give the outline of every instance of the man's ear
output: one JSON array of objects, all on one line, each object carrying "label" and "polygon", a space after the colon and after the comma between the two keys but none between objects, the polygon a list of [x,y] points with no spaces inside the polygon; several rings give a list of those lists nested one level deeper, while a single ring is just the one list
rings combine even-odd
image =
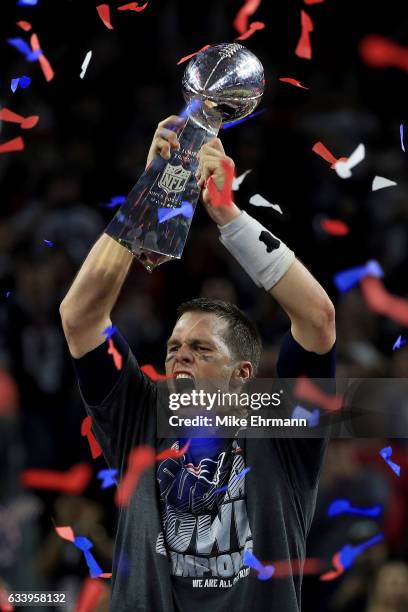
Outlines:
[{"label": "man's ear", "polygon": [[234,370],[231,379],[231,384],[234,386],[239,386],[248,381],[253,375],[253,367],[250,361],[242,361],[237,364]]}]

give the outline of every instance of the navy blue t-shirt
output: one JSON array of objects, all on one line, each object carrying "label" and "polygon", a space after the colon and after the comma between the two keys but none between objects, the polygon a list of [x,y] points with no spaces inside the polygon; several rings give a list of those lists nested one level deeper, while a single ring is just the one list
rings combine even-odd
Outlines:
[{"label": "navy blue t-shirt", "polygon": [[[234,439],[193,439],[187,452],[182,458],[164,460],[144,472],[128,506],[119,510],[113,572],[111,609],[120,612],[140,611],[149,612],[224,612],[229,609],[259,612],[278,609],[293,612],[300,612],[301,575],[297,574],[261,581],[243,562],[244,550],[250,550],[260,561],[302,560],[305,556],[306,537],[313,517],[319,475],[327,442],[326,438],[273,438],[251,439],[238,437]],[[108,465],[123,475],[130,450],[139,444],[151,444],[159,452],[169,447],[180,449],[185,440],[158,439],[156,435],[157,386],[142,373],[124,338],[117,332],[113,337],[115,347],[123,355],[123,366],[120,372],[115,367],[106,342],[74,362],[86,410],[92,417],[92,428],[102,448]],[[335,348],[323,356],[305,351],[288,332],[283,338],[277,364],[278,378],[295,378],[301,375],[317,378],[329,378],[335,376]],[[235,477],[247,467],[251,468],[241,479]]]}]

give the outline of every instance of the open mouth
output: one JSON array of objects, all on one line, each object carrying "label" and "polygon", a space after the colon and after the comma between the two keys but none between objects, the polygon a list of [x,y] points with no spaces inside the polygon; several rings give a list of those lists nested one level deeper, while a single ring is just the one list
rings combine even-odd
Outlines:
[{"label": "open mouth", "polygon": [[177,380],[182,379],[190,379],[193,381],[194,381],[194,377],[190,374],[182,372],[177,372],[174,374],[174,378]]}]

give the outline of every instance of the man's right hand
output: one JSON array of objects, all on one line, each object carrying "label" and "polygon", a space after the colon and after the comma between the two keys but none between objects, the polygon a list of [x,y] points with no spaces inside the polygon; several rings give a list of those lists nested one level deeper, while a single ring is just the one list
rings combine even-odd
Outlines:
[{"label": "man's right hand", "polygon": [[170,157],[172,148],[178,150],[180,146],[177,134],[184,125],[187,120],[174,114],[159,123],[154,135],[148,154],[146,165],[146,169],[158,153],[163,159],[168,160]]}]

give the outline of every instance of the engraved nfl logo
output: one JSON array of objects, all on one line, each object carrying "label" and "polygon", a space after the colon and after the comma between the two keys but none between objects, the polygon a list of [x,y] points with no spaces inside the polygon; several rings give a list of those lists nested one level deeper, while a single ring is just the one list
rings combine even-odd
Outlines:
[{"label": "engraved nfl logo", "polygon": [[191,174],[191,171],[185,170],[182,165],[174,166],[168,163],[157,185],[167,193],[165,194],[174,193],[179,193],[183,191]]}]

